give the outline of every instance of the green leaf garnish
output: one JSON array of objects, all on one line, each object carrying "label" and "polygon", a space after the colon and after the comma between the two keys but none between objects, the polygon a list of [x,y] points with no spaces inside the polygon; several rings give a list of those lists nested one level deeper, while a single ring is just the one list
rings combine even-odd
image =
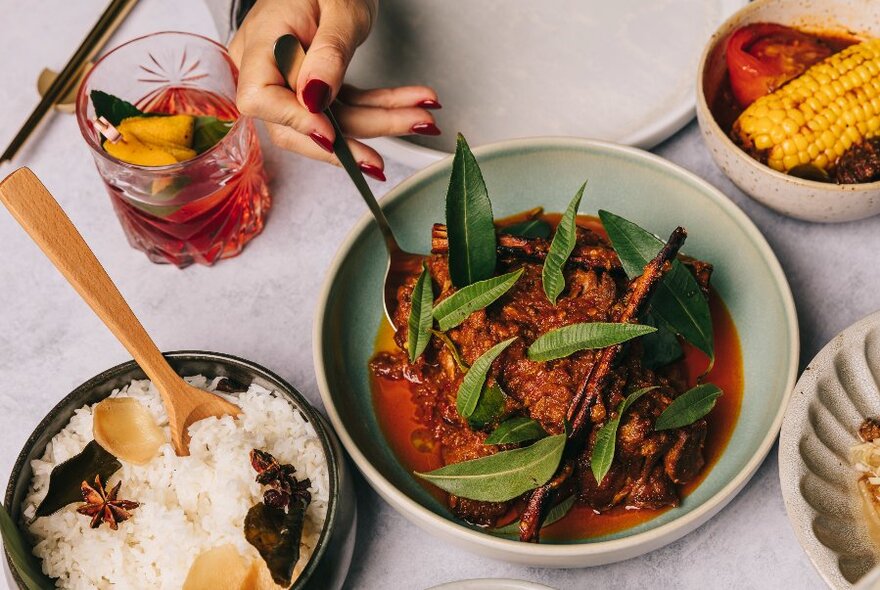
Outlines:
[{"label": "green leaf garnish", "polygon": [[[91,90],[90,97],[94,108],[96,117],[103,117],[114,126],[120,125],[124,119],[132,117],[149,117],[172,116],[166,113],[146,113],[131,103],[100,90]],[[234,124],[235,120],[223,120],[213,116],[194,116],[193,138],[191,148],[200,154],[211,148],[222,140]]]},{"label": "green leaf garnish", "polygon": [[429,342],[431,337],[433,294],[431,276],[425,264],[423,262],[422,270],[412,291],[411,308],[408,324],[407,344],[410,362],[413,363],[423,353]]},{"label": "green leaf garnish", "polygon": [[[694,277],[680,261],[674,260],[671,268],[659,286],[652,299],[652,313],[659,320],[707,355],[714,362],[713,328],[709,304]],[[644,268],[656,255],[664,244],[659,238],[630,221],[600,209],[599,216],[628,276],[632,279],[642,274]]]},{"label": "green leaf garnish", "polygon": [[626,410],[645,394],[650,391],[658,388],[657,385],[636,390],[627,396],[620,405],[616,416],[603,425],[597,434],[591,457],[591,469],[596,480],[600,485],[611,466],[614,458],[616,447],[616,437],[620,421]]},{"label": "green leaf garnish", "polygon": [[586,181],[580,188],[569,204],[558,225],[542,269],[542,281],[544,292],[551,303],[555,306],[558,297],[565,288],[565,280],[563,272],[566,262],[574,248],[576,241],[576,218],[581,199],[586,186]]},{"label": "green leaf garnish", "polygon": [[458,288],[492,277],[496,266],[496,237],[491,203],[479,166],[464,137],[459,133],[446,200],[446,215],[449,249],[449,270],[453,284]]},{"label": "green leaf garnish", "polygon": [[723,393],[721,389],[712,383],[706,383],[694,387],[677,397],[663,412],[658,418],[654,428],[658,431],[678,428],[689,425],[708,414],[713,408],[717,400]]},{"label": "green leaf garnish", "polygon": [[416,475],[430,482],[449,493],[461,497],[475,500],[501,502],[515,498],[527,491],[537,488],[550,480],[560,463],[566,440],[565,433],[545,438],[527,447],[497,453],[493,455],[459,463],[454,463],[428,473],[416,472]]},{"label": "green leaf garnish", "polygon": [[484,388],[481,394],[476,407],[474,411],[468,419],[469,426],[474,429],[481,429],[495,420],[501,415],[504,409],[505,401],[505,394],[499,386],[497,384]]},{"label": "green leaf garnish", "polygon": [[[546,527],[560,520],[569,513],[575,502],[576,496],[572,495],[560,502],[552,508],[542,522],[541,528]],[[503,527],[492,529],[489,532],[493,534],[502,535],[518,535],[521,521],[519,519]]]},{"label": "green leaf garnish", "polygon": [[133,104],[105,92],[98,90],[92,90],[90,96],[95,112],[96,117],[104,117],[111,125],[118,126],[126,118],[141,116],[155,116],[143,112]]},{"label": "green leaf garnish", "polygon": [[551,225],[542,219],[531,219],[500,228],[499,233],[531,238],[539,238],[548,239],[551,233]]},{"label": "green leaf garnish", "polygon": [[92,439],[81,452],[60,464],[56,465],[51,472],[48,490],[46,495],[36,510],[35,517],[47,516],[71,503],[82,501],[81,482],[86,481],[92,482],[96,475],[100,475],[103,482],[121,468],[121,462]]},{"label": "green leaf garnish", "polygon": [[235,122],[234,120],[224,120],[211,116],[195,116],[192,145],[193,150],[200,154],[210,149],[222,140],[233,126]]},{"label": "green leaf garnish", "polygon": [[457,291],[437,304],[433,311],[433,316],[437,321],[441,331],[446,331],[459,325],[472,313],[489,305],[508,291],[516,282],[525,270],[520,269],[516,271],[471,284]]},{"label": "green leaf garnish", "polygon": [[627,341],[657,331],[654,327],[639,324],[619,323],[589,322],[573,324],[552,330],[542,335],[534,341],[527,351],[528,359],[535,361],[547,361],[566,357],[578,351],[586,349],[600,349]]},{"label": "green leaf garnish", "polygon": [[37,558],[33,555],[30,546],[4,506],[0,503],[0,531],[4,547],[16,572],[28,590],[45,590],[54,589],[55,585],[43,574]]},{"label": "green leaf garnish", "polygon": [[524,442],[543,438],[547,434],[539,422],[529,417],[521,416],[508,419],[502,423],[485,439],[484,444],[489,445],[510,444]]},{"label": "green leaf garnish", "polygon": [[452,355],[455,363],[460,371],[465,372],[469,370],[469,365],[464,361],[458,348],[456,345],[447,334],[438,330],[434,330],[432,329],[430,333],[439,338]]},{"label": "green leaf garnish", "polygon": [[645,317],[644,324],[657,327],[657,331],[644,336],[641,341],[644,351],[642,363],[646,368],[653,370],[667,365],[681,358],[684,353],[677,336],[672,330],[656,321],[649,312]]},{"label": "green leaf garnish", "polygon": [[517,338],[513,337],[494,346],[479,357],[473,364],[464,377],[457,393],[456,406],[460,415],[465,418],[469,418],[474,412],[479,400],[487,374],[494,360]]}]

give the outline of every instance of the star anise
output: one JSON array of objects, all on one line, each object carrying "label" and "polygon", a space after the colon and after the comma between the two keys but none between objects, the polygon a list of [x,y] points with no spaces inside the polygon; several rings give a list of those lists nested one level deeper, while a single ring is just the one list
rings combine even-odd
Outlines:
[{"label": "star anise", "polygon": [[255,481],[270,488],[264,492],[263,498],[266,505],[276,508],[285,509],[289,506],[292,498],[300,499],[306,506],[310,502],[311,496],[308,490],[311,484],[309,479],[298,481],[294,475],[296,468],[289,464],[281,465],[270,453],[253,448],[250,454],[251,463],[257,474]]},{"label": "star anise", "polygon": [[86,480],[81,483],[81,489],[85,504],[77,509],[78,513],[92,517],[90,524],[91,528],[98,528],[104,521],[114,530],[118,530],[118,524],[132,517],[129,511],[139,507],[139,502],[124,500],[117,498],[122,482],[118,482],[112,489],[103,487],[100,475],[96,475],[93,488]]}]

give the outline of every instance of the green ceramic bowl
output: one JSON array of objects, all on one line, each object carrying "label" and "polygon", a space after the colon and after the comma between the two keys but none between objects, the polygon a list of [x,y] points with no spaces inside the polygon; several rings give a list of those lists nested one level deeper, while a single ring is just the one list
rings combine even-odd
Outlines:
[{"label": "green ceramic bowl", "polygon": [[[685,251],[715,264],[714,285],[729,308],[740,334],[746,382],[741,414],[727,449],[700,486],[678,507],[634,528],[585,542],[531,545],[497,538],[467,527],[432,497],[397,460],[378,425],[371,398],[367,366],[382,315],[382,283],[387,258],[379,231],[370,217],[364,217],[343,244],[329,272],[315,319],[314,355],[319,387],[332,423],[353,460],[380,495],[407,518],[433,534],[488,556],[531,565],[565,567],[596,565],[625,559],[656,549],[688,533],[717,513],[745,484],[767,454],[779,430],[783,411],[795,381],[798,356],[798,328],[791,292],[778,261],[757,228],[732,202],[706,182],[662,159],[636,149],[580,139],[542,138],[501,142],[475,150],[498,218],[540,205],[551,211],[562,211],[583,180],[590,179],[580,210],[592,214],[602,207],[630,219],[663,236],[680,224],[690,231]],[[445,195],[451,167],[450,157],[410,177],[384,197],[383,206],[403,248],[416,252],[429,252],[431,224],[445,219]]]}]

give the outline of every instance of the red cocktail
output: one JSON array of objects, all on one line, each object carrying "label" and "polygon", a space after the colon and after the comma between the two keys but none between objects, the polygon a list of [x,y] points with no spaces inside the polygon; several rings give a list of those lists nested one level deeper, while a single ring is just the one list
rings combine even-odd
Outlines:
[{"label": "red cocktail", "polygon": [[[234,101],[237,72],[223,47],[203,37],[182,33],[159,33],[130,41],[114,50],[97,63],[82,85],[77,100],[77,115],[81,130],[92,151],[99,171],[131,245],[145,252],[152,261],[186,266],[194,262],[211,265],[219,259],[235,256],[249,240],[261,231],[270,199],[263,170],[262,155],[252,120],[238,114]],[[89,95],[95,89],[132,103],[142,112],[214,117],[226,121],[234,121],[219,141],[192,158],[172,164],[157,166],[144,166],[123,161],[107,153],[102,145],[104,139],[95,124],[96,112]]]}]

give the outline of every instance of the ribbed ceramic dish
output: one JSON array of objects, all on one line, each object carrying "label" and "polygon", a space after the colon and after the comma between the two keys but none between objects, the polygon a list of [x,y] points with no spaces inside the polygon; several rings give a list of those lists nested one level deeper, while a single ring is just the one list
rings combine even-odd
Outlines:
[{"label": "ribbed ceramic dish", "polygon": [[867,317],[843,331],[824,347],[805,370],[796,386],[783,422],[779,451],[780,480],[787,512],[798,539],[822,577],[834,588],[850,588],[878,562],[878,549],[870,539],[863,514],[857,486],[857,474],[849,464],[849,448],[858,442],[857,431],[864,417],[880,415],[880,311]]}]

